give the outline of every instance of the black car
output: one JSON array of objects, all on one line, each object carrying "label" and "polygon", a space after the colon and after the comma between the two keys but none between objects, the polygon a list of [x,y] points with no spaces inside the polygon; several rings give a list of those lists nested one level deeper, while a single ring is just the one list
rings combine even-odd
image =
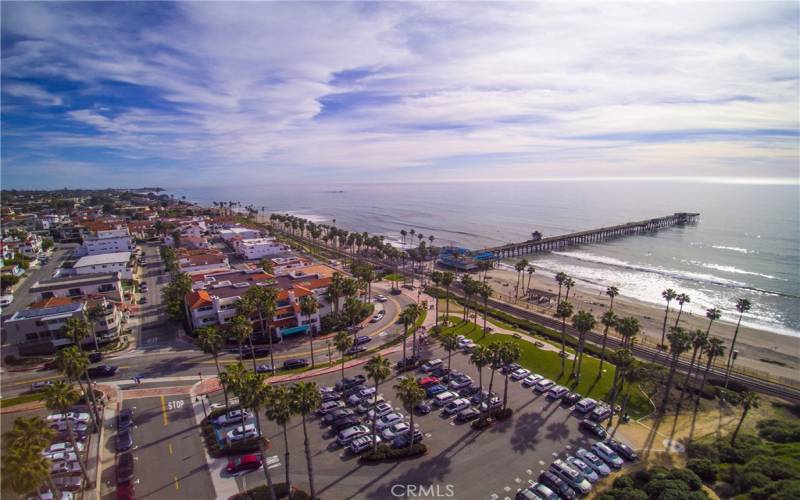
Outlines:
[{"label": "black car", "polygon": [[108,365],[97,365],[99,366],[92,367],[87,370],[88,375],[91,377],[102,377],[113,376],[116,372],[118,368],[116,366]]},{"label": "black car", "polygon": [[97,351],[93,352],[90,352],[88,356],[90,363],[96,363],[102,360],[103,356],[101,352],[95,352]]},{"label": "black car", "polygon": [[120,412],[117,417],[117,426],[118,432],[127,429],[132,426],[133,422],[133,413],[132,409],[128,408],[123,408]]},{"label": "black car", "polygon": [[[470,399],[471,404],[479,404],[481,401],[490,399],[490,394],[486,389],[480,392],[473,395]],[[497,396],[493,391],[491,394],[492,397]]]},{"label": "black car", "polygon": [[288,359],[284,361],[283,368],[289,370],[308,366],[308,360],[300,358],[296,358],[294,359]]},{"label": "black car", "polygon": [[[395,438],[392,444],[394,448],[401,448],[408,447],[410,443],[411,433],[406,433]],[[414,443],[422,442],[424,436],[418,428],[414,432]]]},{"label": "black car", "polygon": [[358,374],[351,378],[345,378],[337,382],[334,387],[335,390],[341,392],[354,387],[362,385],[366,382],[366,377],[362,374]]},{"label": "black car", "polygon": [[573,392],[569,392],[562,397],[561,401],[563,405],[567,406],[571,406],[577,403],[582,397],[578,394]]},{"label": "black car", "polygon": [[518,364],[516,363],[512,363],[502,367],[500,370],[502,374],[509,374],[522,367]]},{"label": "black car", "polygon": [[429,375],[434,376],[440,379],[440,381],[447,382],[447,380],[442,380],[445,378],[450,374],[451,370],[447,368],[443,367],[440,366],[432,371]]},{"label": "black car", "polygon": [[354,416],[348,416],[337,421],[332,424],[331,428],[337,433],[342,430],[346,429],[353,426],[361,424],[362,422],[358,417]]},{"label": "black car", "polygon": [[354,394],[355,394],[361,391],[363,387],[360,385],[356,385],[358,386],[353,386],[345,390],[341,393],[343,399],[345,399],[345,400]]},{"label": "black car", "polygon": [[579,425],[579,429],[588,432],[592,434],[601,440],[607,438],[607,431],[603,426],[598,423],[587,420],[582,420]]},{"label": "black car", "polygon": [[323,404],[325,402],[337,400],[341,397],[340,396],[339,394],[335,392],[331,392],[327,393],[323,393],[321,396]]},{"label": "black car", "polygon": [[327,424],[330,424],[342,418],[355,415],[355,413],[352,409],[344,408],[340,408],[324,415],[322,421]]},{"label": "black car", "polygon": [[603,405],[599,405],[594,408],[589,416],[589,419],[596,422],[601,422],[607,419],[611,416],[612,412],[611,408],[607,406]]},{"label": "black car", "polygon": [[362,345],[358,346],[353,346],[349,348],[345,351],[345,354],[350,356],[354,355],[367,351],[367,347]]},{"label": "black car", "polygon": [[249,359],[254,358],[267,357],[270,353],[270,349],[265,347],[255,347],[252,349],[243,349],[243,357]]},{"label": "black car", "polygon": [[116,469],[116,475],[117,483],[128,481],[133,479],[134,469],[134,459],[132,453],[128,452],[119,454],[119,457]]},{"label": "black car", "polygon": [[354,346],[359,346],[365,344],[366,344],[372,341],[372,338],[368,336],[357,336],[354,341]]},{"label": "black car", "polygon": [[133,439],[131,430],[132,429],[128,428],[124,430],[117,433],[116,438],[116,452],[123,452],[128,450],[132,448],[133,444]]},{"label": "black car", "polygon": [[555,474],[549,471],[545,471],[540,474],[538,481],[548,487],[556,493],[563,499],[571,500],[576,498],[577,496],[574,490]]},{"label": "black car", "polygon": [[607,445],[619,454],[623,458],[628,461],[638,461],[639,458],[637,453],[629,446],[619,441],[613,439],[609,439],[605,441]]},{"label": "black car", "polygon": [[395,364],[395,368],[399,371],[405,371],[415,369],[419,363],[419,358],[415,357],[410,357],[400,360]]},{"label": "black car", "polygon": [[432,411],[433,410],[433,406],[431,403],[427,402],[421,402],[414,407],[414,412],[415,410],[418,415],[426,415]]},{"label": "black car", "polygon": [[481,387],[475,384],[472,384],[459,390],[458,393],[461,397],[470,397],[475,394],[479,393]]},{"label": "black car", "polygon": [[480,416],[480,411],[474,407],[470,407],[463,410],[459,412],[456,418],[456,422],[468,422],[474,420]]}]

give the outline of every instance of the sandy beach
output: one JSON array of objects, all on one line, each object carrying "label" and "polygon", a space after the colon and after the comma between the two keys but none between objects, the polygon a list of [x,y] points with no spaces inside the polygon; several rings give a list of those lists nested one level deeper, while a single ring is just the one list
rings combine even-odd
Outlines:
[{"label": "sandy beach", "polygon": [[[736,349],[739,353],[734,366],[738,369],[753,370],[791,381],[800,381],[800,338],[742,326],[737,339]],[[665,306],[657,307],[651,304],[619,295],[614,300],[614,311],[621,316],[633,316],[639,319],[647,343],[654,345],[660,342]],[[598,319],[609,308],[609,297],[595,287],[576,280],[576,286],[571,290],[569,299],[576,310],[586,310],[593,313]],[[514,271],[496,269],[489,272],[488,281],[497,294],[513,298],[517,275]],[[713,324],[711,334],[726,340],[726,350],[730,347],[735,327],[735,318],[724,317]],[[558,291],[558,285],[552,277],[534,274],[530,284],[535,293],[543,291],[556,295]],[[709,323],[705,316],[692,315],[684,312],[680,320],[681,327],[692,330],[699,328],[705,331]],[[553,316],[556,302],[553,298],[550,308],[527,304],[531,309]],[[671,303],[668,326],[674,325],[677,314],[677,303]],[[524,274],[526,286],[528,276]]]}]

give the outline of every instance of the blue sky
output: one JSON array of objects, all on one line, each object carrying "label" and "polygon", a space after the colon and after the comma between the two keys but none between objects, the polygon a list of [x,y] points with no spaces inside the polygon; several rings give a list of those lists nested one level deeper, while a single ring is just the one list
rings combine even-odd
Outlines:
[{"label": "blue sky", "polygon": [[798,10],[797,2],[625,3],[286,3],[154,3],[2,2],[2,184],[4,188],[161,185],[167,187],[307,181],[430,181],[572,177],[798,179],[798,82]]}]

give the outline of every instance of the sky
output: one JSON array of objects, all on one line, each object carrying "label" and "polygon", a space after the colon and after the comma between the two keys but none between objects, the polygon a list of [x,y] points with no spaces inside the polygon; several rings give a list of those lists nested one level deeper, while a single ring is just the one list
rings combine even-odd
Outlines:
[{"label": "sky", "polygon": [[800,8],[796,2],[547,3],[407,2],[340,3],[262,2],[114,2],[3,2],[2,9],[2,167],[0,174],[3,188],[22,188],[251,185],[286,182],[368,182],[562,178],[699,178],[746,182],[797,181],[800,150],[798,23]]}]

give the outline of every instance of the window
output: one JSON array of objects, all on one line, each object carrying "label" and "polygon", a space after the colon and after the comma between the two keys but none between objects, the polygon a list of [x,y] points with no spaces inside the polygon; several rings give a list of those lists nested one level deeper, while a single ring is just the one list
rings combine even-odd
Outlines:
[{"label": "window", "polygon": [[83,295],[82,290],[79,288],[68,289],[68,295],[71,296],[78,296]]},{"label": "window", "polygon": [[42,299],[45,300],[49,299],[54,297],[54,296],[53,292],[43,292],[41,295]]}]

